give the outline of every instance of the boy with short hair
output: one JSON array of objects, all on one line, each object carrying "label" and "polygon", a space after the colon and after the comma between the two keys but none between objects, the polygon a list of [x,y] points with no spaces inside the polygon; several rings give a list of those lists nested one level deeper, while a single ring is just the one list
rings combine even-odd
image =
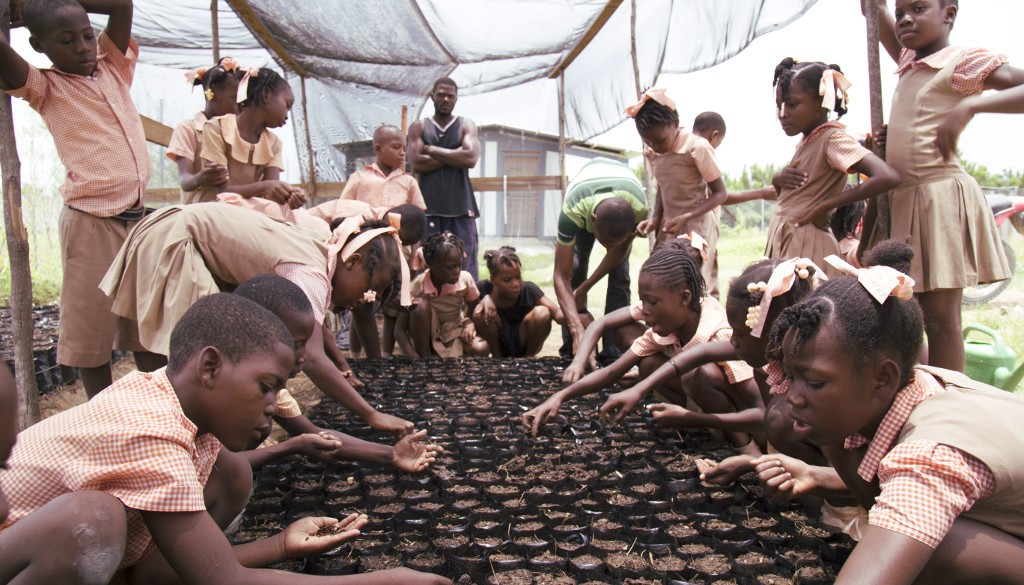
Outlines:
[{"label": "boy with short hair", "polygon": [[399,128],[393,125],[385,124],[375,128],[372,142],[376,159],[374,163],[354,172],[348,179],[340,198],[357,200],[366,202],[379,212],[404,204],[413,204],[425,211],[426,205],[416,178],[405,172],[406,142],[405,136]]},{"label": "boy with short hair", "polygon": [[[129,94],[139,51],[131,36],[133,8],[131,0],[13,0],[12,23],[28,26],[31,46],[51,59],[54,68],[40,70],[29,64],[0,36],[0,89],[27,101],[45,120],[68,174],[60,190],[66,202],[59,219],[63,277],[57,362],[78,368],[89,397],[111,384],[110,349],[143,350],[128,328],[119,328],[117,316],[110,312],[111,302],[97,287],[134,223],[144,215],[143,195],[152,170],[141,121]],[[96,38],[87,13],[109,14],[107,28]]]},{"label": "boy with short hair", "polygon": [[[295,364],[292,336],[282,322],[266,309],[237,295],[218,293],[199,300],[183,316],[171,334],[169,364],[163,371],[130,373],[89,402],[60,413],[22,432],[0,479],[0,489],[9,498],[11,513],[0,528],[0,581],[44,582],[37,578],[53,564],[76,571],[57,571],[50,582],[108,583],[115,568],[114,582],[214,584],[392,582],[451,583],[440,577],[402,570],[355,577],[321,578],[249,569],[324,552],[355,536],[367,518],[353,514],[340,522],[330,518],[304,518],[268,539],[231,547],[222,532],[248,501],[252,475],[248,465],[236,453],[262,440],[269,431],[277,394]],[[92,526],[106,527],[110,533],[103,549],[81,546],[66,549],[48,544],[61,515],[47,512],[49,503],[72,497],[89,497],[99,506],[85,511],[65,508],[61,513],[93,515],[93,520],[70,534],[93,539]],[[330,525],[338,534],[318,537],[318,532]]]}]

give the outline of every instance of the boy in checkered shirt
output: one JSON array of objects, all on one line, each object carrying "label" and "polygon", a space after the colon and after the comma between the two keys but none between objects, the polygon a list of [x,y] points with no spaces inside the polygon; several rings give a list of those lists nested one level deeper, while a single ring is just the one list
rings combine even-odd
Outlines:
[{"label": "boy in checkered shirt", "polygon": [[[63,278],[57,360],[62,364],[79,368],[87,394],[91,397],[111,383],[110,356],[112,347],[132,351],[143,349],[127,329],[119,331],[118,318],[110,312],[111,302],[97,287],[131,227],[144,214],[143,195],[152,170],[141,120],[129,94],[139,51],[131,36],[133,8],[131,0],[12,0],[12,25],[26,24],[32,47],[52,60],[53,68],[39,70],[27,62],[0,36],[0,89],[24,100],[41,115],[48,126],[67,174],[60,191],[65,201],[59,220]],[[87,13],[109,14],[107,28],[96,37]]]},{"label": "boy in checkered shirt", "polygon": [[[201,299],[187,311],[173,331],[168,366],[153,373],[132,372],[87,403],[54,416],[20,433],[0,478],[0,490],[9,500],[10,513],[0,526],[0,582],[236,584],[334,582],[450,583],[447,579],[402,569],[357,577],[310,577],[251,569],[323,552],[357,536],[367,517],[354,514],[340,521],[332,518],[302,518],[268,539],[231,548],[222,531],[240,514],[249,497],[253,477],[246,461],[235,453],[259,443],[269,433],[276,400],[295,363],[294,342],[286,326],[268,310],[235,294],[219,293]],[[317,536],[324,527],[333,527],[333,535]],[[0,434],[0,448],[10,441]]]}]

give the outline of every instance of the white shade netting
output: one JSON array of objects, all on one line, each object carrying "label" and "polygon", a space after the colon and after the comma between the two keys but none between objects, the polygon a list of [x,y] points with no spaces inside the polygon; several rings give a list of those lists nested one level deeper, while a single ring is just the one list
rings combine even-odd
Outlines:
[{"label": "white shade netting", "polygon": [[[450,75],[460,85],[460,100],[455,113],[474,119],[478,124],[495,123],[558,135],[558,80],[549,77],[579,43],[608,4],[602,0],[249,0],[246,4],[258,22],[304,73],[310,137],[318,181],[345,180],[345,157],[336,145],[368,139],[380,123],[400,124],[403,104],[408,107],[410,121],[421,113],[434,80]],[[652,86],[660,73],[685,73],[716,65],[744,49],[755,37],[781,27],[803,14],[816,0],[636,0],[636,53],[641,87]],[[622,122],[624,107],[637,99],[631,44],[632,2],[625,0],[564,72],[566,135],[573,139],[590,139]],[[134,35],[142,48],[141,61],[163,67],[185,69],[212,64],[211,14],[209,0],[136,0]],[[287,64],[264,44],[224,0],[217,11],[221,55],[230,55],[247,65]],[[292,117],[301,168],[306,175],[308,166],[299,76],[285,68],[297,99]],[[172,126],[183,117],[171,107],[164,123]],[[709,91],[733,92],[745,84],[740,79],[736,88],[705,88]]]}]

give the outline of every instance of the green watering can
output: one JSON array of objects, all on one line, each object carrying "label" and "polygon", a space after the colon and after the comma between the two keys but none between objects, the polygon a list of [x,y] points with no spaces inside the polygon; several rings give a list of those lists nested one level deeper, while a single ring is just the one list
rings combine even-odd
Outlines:
[{"label": "green watering can", "polygon": [[[966,359],[965,374],[975,380],[1009,391],[1015,391],[1024,376],[1024,363],[1015,368],[1015,355],[1012,349],[1006,346],[998,332],[982,325],[973,324],[964,327],[963,332],[965,343]],[[977,332],[987,336],[988,340],[967,339],[970,332]]]}]

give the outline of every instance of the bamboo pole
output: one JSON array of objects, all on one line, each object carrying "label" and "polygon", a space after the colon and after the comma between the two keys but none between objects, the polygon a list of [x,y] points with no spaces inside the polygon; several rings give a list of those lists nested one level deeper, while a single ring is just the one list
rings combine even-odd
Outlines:
[{"label": "bamboo pole", "polygon": [[[28,234],[23,221],[20,162],[17,152],[11,98],[5,92],[0,100],[0,171],[2,175],[4,210],[4,224],[11,270],[11,289],[10,308],[12,317],[15,349],[15,379],[17,388],[18,420],[18,429],[24,429],[40,420],[40,414],[32,350],[33,344],[32,289]],[[9,0],[0,0],[0,33],[9,39],[11,16]]]},{"label": "bamboo pole", "polygon": [[[865,9],[867,40],[867,50],[870,102],[870,111],[872,133],[874,137],[884,124],[880,71],[879,29],[879,19],[877,7],[870,1]],[[861,234],[862,239],[870,237],[875,241],[880,241],[889,237],[890,229],[889,193],[883,193],[875,197],[875,204],[876,216],[872,234]],[[876,144],[874,148],[875,154],[884,160],[885,156],[885,150]]]},{"label": "bamboo pole", "polygon": [[566,128],[565,105],[565,91],[564,70],[562,70],[559,75],[558,103],[559,111],[559,155],[560,179],[563,202],[566,192],[567,184],[565,158],[566,160]]},{"label": "bamboo pole", "polygon": [[215,63],[219,63],[220,59],[218,8],[218,0],[211,0],[212,39],[213,61]]},{"label": "bamboo pole", "polygon": [[315,197],[317,188],[316,173],[313,149],[311,143],[311,132],[310,134],[306,89],[306,76],[300,76],[302,109],[305,133],[306,145],[308,161],[308,179],[310,187],[309,197],[310,201]]}]

